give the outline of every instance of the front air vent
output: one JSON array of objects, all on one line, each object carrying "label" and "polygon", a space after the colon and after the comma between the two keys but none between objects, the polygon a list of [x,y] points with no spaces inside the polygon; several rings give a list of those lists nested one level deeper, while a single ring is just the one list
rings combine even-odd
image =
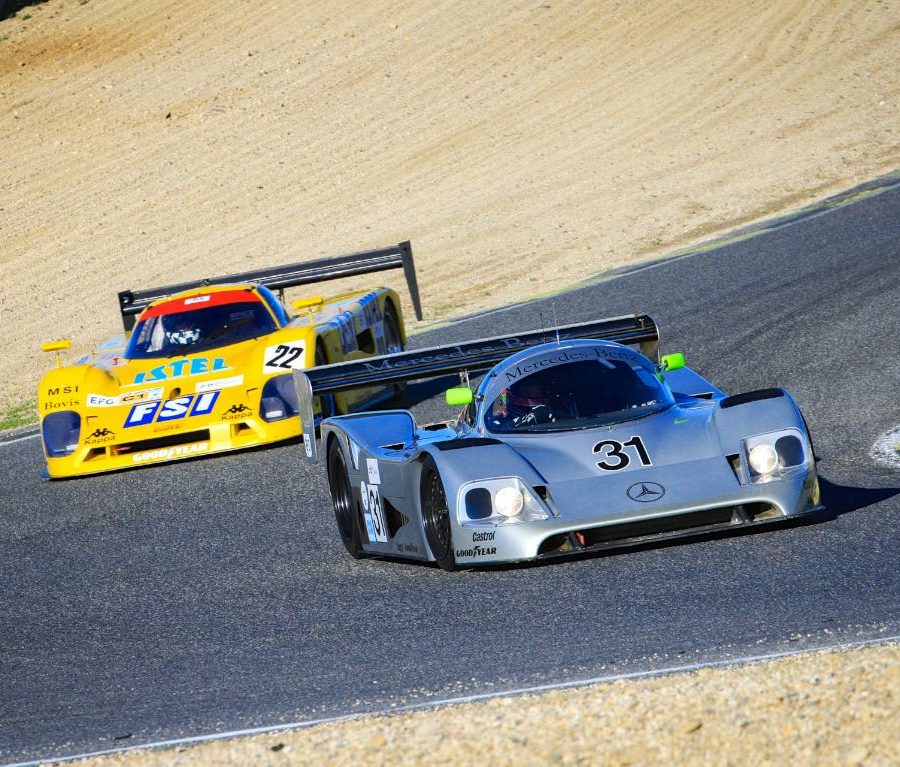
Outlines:
[{"label": "front air vent", "polygon": [[739,454],[732,454],[725,456],[738,482],[742,483],[741,459]]},{"label": "front air vent", "polygon": [[766,399],[778,398],[785,396],[784,390],[780,388],[768,388],[730,396],[720,400],[720,407],[724,409]]},{"label": "front air vent", "polygon": [[388,498],[383,497],[382,501],[385,512],[386,521],[389,537],[393,538],[401,527],[405,525],[409,522],[409,517],[401,512],[390,502]]}]

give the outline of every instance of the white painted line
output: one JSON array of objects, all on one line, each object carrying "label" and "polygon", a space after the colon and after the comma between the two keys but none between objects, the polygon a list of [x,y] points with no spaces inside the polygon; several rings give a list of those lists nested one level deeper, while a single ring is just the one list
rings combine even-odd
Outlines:
[{"label": "white painted line", "polygon": [[367,717],[402,714],[453,705],[581,687],[624,680],[654,677],[697,671],[706,668],[718,668],[763,662],[798,655],[805,655],[821,651],[855,649],[900,641],[900,635],[840,644],[827,645],[704,663],[689,664],[658,669],[596,677],[566,682],[519,688],[503,691],[447,698],[389,708],[302,721],[149,743],[61,757],[47,757],[34,761],[11,763],[1,767],[36,767],[50,763],[58,763],[128,752],[140,749],[156,749],[198,744],[218,740],[308,728],[323,724],[355,720]]},{"label": "white painted line", "polygon": [[878,463],[894,468],[900,469],[900,426],[897,426],[880,436],[873,446],[870,452],[871,457]]},{"label": "white painted line", "polygon": [[24,436],[9,440],[0,441],[0,447],[13,444],[27,440],[39,437],[41,435],[36,432]]}]

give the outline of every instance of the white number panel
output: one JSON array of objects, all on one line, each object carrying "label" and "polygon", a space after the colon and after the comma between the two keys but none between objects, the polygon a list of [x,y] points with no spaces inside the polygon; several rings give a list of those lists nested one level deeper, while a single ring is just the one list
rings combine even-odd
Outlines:
[{"label": "white number panel", "polygon": [[360,490],[368,538],[370,542],[387,542],[387,531],[382,502],[378,485],[368,485],[361,481]]},{"label": "white number panel", "polygon": [[264,353],[264,358],[263,374],[280,373],[289,372],[294,369],[302,369],[307,367],[306,361],[305,346],[302,341],[292,341],[267,347]]}]

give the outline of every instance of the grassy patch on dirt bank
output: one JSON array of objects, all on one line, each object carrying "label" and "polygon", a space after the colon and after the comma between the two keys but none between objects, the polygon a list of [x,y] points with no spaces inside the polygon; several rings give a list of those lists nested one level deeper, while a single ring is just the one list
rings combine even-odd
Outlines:
[{"label": "grassy patch on dirt bank", "polygon": [[37,423],[36,399],[30,399],[26,401],[13,404],[7,404],[1,412],[0,417],[0,431],[13,429]]}]

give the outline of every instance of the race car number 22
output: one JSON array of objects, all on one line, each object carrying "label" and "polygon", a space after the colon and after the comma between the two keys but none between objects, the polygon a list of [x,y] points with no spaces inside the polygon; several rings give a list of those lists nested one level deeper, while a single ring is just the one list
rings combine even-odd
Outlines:
[{"label": "race car number 22", "polygon": [[287,343],[265,348],[263,374],[288,371],[294,369],[301,369],[305,367],[305,346],[301,343]]},{"label": "race car number 22", "polygon": [[[632,462],[632,455],[636,455],[642,466],[652,465],[648,452],[640,436],[632,436],[628,441],[622,442],[615,440],[604,440],[595,444],[592,453],[600,455],[603,459],[597,463],[599,468],[606,471],[616,471],[624,469]],[[625,448],[633,448],[626,452]]]}]

